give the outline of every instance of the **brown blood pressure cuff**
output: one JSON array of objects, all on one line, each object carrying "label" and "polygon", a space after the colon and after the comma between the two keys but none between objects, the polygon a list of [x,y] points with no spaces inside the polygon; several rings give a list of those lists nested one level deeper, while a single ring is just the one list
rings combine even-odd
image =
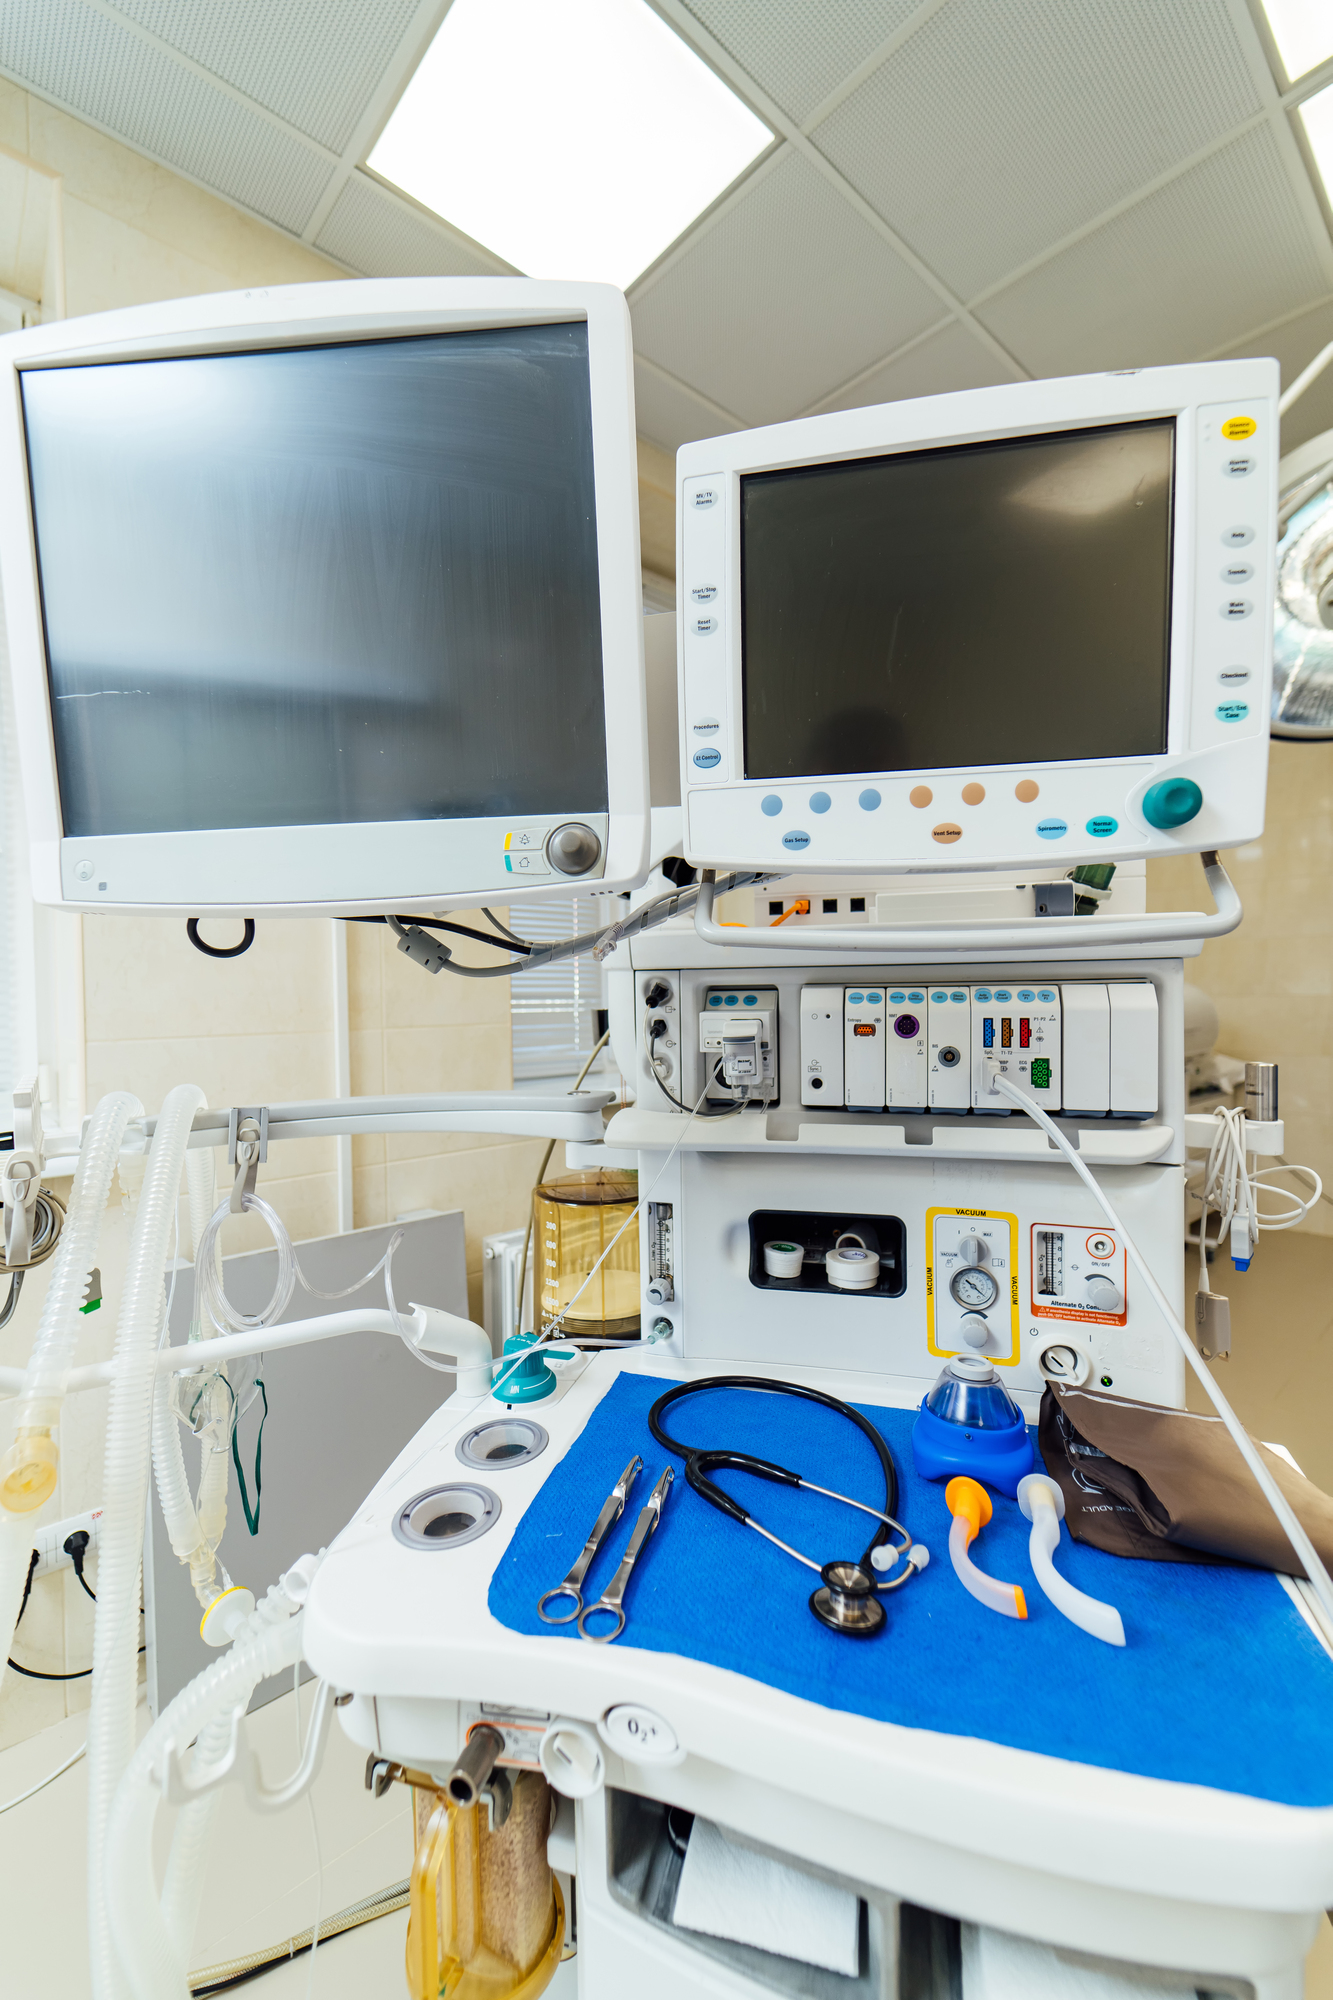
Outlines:
[{"label": "brown blood pressure cuff", "polygon": [[[1065,1495],[1066,1523],[1074,1539],[1119,1555],[1185,1563],[1239,1562],[1296,1575],[1304,1574],[1286,1536],[1220,1418],[1133,1401],[1090,1390],[1048,1384],[1039,1411],[1039,1443],[1046,1467]],[[1333,1501],[1269,1448],[1256,1442],[1256,1449],[1326,1564],[1333,1564]]]}]

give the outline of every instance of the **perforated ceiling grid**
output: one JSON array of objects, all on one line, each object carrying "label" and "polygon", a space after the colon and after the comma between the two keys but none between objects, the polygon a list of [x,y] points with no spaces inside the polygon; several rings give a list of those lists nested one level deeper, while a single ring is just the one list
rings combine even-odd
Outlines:
[{"label": "perforated ceiling grid", "polygon": [[507,268],[498,261],[479,256],[454,236],[362,174],[354,174],[342,190],[316,240],[316,247],[366,276],[483,275]]},{"label": "perforated ceiling grid", "polygon": [[[744,423],[1034,374],[1280,347],[1287,372],[1309,358],[1333,295],[1333,246],[1243,0],[648,0],[746,98],[776,108],[780,144],[649,273],[634,292],[640,429],[665,446]],[[500,265],[355,169],[351,139],[394,102],[446,0],[0,0],[0,72],[366,275],[484,272]],[[916,254],[936,282],[930,284],[894,244]]]},{"label": "perforated ceiling grid", "polygon": [[340,153],[350,140],[367,99],[367,80],[381,76],[417,10],[418,0],[273,0],[155,0],[118,0],[119,11],[327,148]]}]

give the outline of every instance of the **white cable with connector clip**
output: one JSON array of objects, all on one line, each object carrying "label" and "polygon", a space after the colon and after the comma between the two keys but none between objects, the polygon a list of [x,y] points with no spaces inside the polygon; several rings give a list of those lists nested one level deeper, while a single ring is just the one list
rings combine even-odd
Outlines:
[{"label": "white cable with connector clip", "polygon": [[1333,1643],[1333,1582],[1306,1532],[1201,1357],[1184,1326],[1111,1201],[1079,1155],[1049,1115],[989,1057],[984,1064],[987,1093],[1004,1096],[1029,1115],[1057,1147],[1088,1188],[1109,1223],[1121,1234],[1127,1254],[1234,1442],[1283,1529],[1307,1576],[1326,1636]]}]

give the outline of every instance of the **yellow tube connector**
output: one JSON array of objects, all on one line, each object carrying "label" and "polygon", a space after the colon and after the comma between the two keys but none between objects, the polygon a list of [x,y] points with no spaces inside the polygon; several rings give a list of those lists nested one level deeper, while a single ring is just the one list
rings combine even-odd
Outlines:
[{"label": "yellow tube connector", "polygon": [[21,1514],[32,1512],[41,1507],[54,1491],[57,1481],[59,1450],[48,1426],[28,1426],[18,1430],[12,1443],[0,1461],[0,1506],[10,1513]]}]

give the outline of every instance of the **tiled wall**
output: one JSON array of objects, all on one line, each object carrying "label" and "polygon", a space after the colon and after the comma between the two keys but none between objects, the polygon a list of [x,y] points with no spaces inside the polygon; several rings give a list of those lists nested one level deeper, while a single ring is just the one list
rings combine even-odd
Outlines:
[{"label": "tiled wall", "polygon": [[[1220,1012],[1219,1050],[1238,1058],[1279,1062],[1281,1111],[1286,1123],[1286,1158],[1316,1168],[1333,1196],[1333,869],[1333,743],[1272,742],[1266,826],[1261,840],[1222,857],[1243,901],[1245,916],[1239,930],[1206,944],[1200,957],[1186,962],[1186,977],[1212,995]],[[1158,910],[1208,907],[1207,893],[1197,857],[1148,864],[1149,907]],[[1333,1205],[1321,1202],[1301,1226],[1306,1230],[1333,1236]]]}]

